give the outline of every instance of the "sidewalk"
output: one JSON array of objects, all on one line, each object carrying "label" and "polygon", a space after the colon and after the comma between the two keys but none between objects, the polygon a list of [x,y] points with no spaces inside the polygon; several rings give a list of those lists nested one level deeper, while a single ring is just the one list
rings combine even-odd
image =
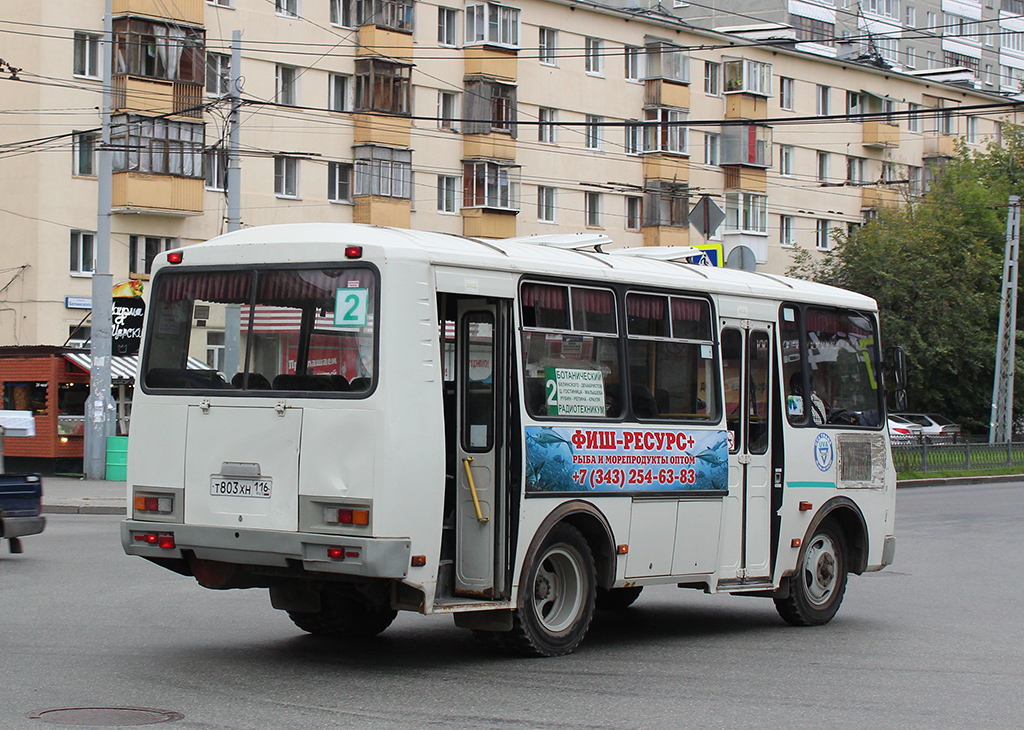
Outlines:
[{"label": "sidewalk", "polygon": [[126,482],[82,479],[71,477],[43,476],[43,504],[42,513],[47,514],[91,514],[126,515],[127,499],[127,489]]}]

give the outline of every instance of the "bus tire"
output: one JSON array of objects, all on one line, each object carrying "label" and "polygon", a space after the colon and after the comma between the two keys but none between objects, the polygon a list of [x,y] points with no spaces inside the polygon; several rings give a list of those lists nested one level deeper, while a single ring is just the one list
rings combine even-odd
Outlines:
[{"label": "bus tire", "polygon": [[558,523],[545,537],[521,584],[518,609],[513,614],[513,629],[505,637],[505,648],[519,653],[534,656],[556,656],[570,653],[577,647],[587,633],[594,613],[596,584],[595,563],[590,547],[578,529],[566,523]]},{"label": "bus tire", "polygon": [[322,591],[321,596],[321,607],[319,611],[313,612],[288,611],[288,615],[295,625],[307,633],[354,638],[368,638],[378,635],[390,626],[398,613],[389,606],[377,604],[355,592],[349,593],[330,591]]},{"label": "bus tire", "polygon": [[798,558],[797,573],[790,577],[788,595],[784,597],[776,596],[774,600],[778,612],[785,621],[794,626],[812,626],[826,624],[837,613],[843,598],[847,582],[848,556],[844,534],[836,522],[827,519],[817,527],[810,538],[805,541]]},{"label": "bus tire", "polygon": [[609,589],[598,588],[596,594],[596,608],[602,610],[610,610],[614,611],[626,609],[634,603],[640,595],[644,586],[635,586],[633,587],[628,587]]}]

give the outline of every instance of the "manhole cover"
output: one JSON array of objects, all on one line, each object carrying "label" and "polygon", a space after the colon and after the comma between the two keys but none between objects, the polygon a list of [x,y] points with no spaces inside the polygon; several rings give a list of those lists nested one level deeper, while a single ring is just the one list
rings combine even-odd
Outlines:
[{"label": "manhole cover", "polygon": [[130,707],[78,707],[76,708],[57,708],[41,710],[31,713],[29,717],[51,723],[82,726],[137,726],[179,720],[185,717],[180,713],[161,709]]}]

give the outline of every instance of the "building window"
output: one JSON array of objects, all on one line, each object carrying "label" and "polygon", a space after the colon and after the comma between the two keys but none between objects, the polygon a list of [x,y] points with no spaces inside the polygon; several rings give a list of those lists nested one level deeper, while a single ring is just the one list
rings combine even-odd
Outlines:
[{"label": "building window", "polygon": [[926,29],[930,30],[934,30],[936,27],[936,12],[926,12]]},{"label": "building window", "polygon": [[439,45],[444,46],[453,47],[457,46],[457,20],[458,12],[456,9],[444,7],[438,7],[438,34],[437,39]]},{"label": "building window", "polygon": [[720,156],[721,138],[720,134],[706,132],[704,136],[704,145],[705,165],[718,166],[720,163]]},{"label": "building window", "polygon": [[73,41],[73,51],[74,55],[73,68],[74,75],[98,79],[101,75],[100,62],[100,46],[101,40],[100,35],[75,31]]},{"label": "building window", "polygon": [[454,176],[437,175],[437,209],[439,213],[454,214],[458,212],[457,200],[458,178]]},{"label": "building window", "polygon": [[602,146],[601,124],[604,117],[586,114],[585,139],[585,148],[592,150],[600,150]]},{"label": "building window", "polygon": [[557,120],[557,114],[555,109],[541,107],[538,111],[538,142],[555,143],[556,139],[556,129],[555,124]]},{"label": "building window", "polygon": [[130,115],[120,115],[112,118],[111,132],[112,160],[113,172],[137,172],[199,178],[203,177],[204,124],[200,122],[186,122]]},{"label": "building window", "polygon": [[926,55],[927,63],[927,69],[934,69],[936,65],[936,51],[927,51]]},{"label": "building window", "polygon": [[288,66],[276,65],[276,77],[275,100],[278,104],[290,106],[296,106],[298,103],[297,77],[298,79],[297,68]]},{"label": "building window", "polygon": [[71,231],[70,236],[70,273],[75,274],[92,274],[95,270],[95,232]]},{"label": "building window", "polygon": [[642,220],[642,198],[634,196],[625,196],[625,230],[636,231],[641,230]]},{"label": "building window", "polygon": [[489,161],[465,161],[463,165],[463,207],[508,210],[519,210],[519,190],[521,171],[520,166]]},{"label": "building window", "polygon": [[991,64],[986,64],[984,69],[983,82],[989,86],[993,85],[992,76],[992,68],[993,68]]},{"label": "building window", "polygon": [[817,111],[817,116],[828,116],[830,113],[830,87],[821,85],[817,85],[816,89]]},{"label": "building window", "polygon": [[601,193],[595,192],[585,192],[585,218],[587,227],[601,227],[602,223],[602,197]]},{"label": "building window", "polygon": [[784,247],[791,247],[795,245],[794,232],[794,217],[786,215],[780,215],[780,245]]},{"label": "building window", "polygon": [[207,0],[208,4],[219,7],[230,8],[232,7],[232,0]]},{"label": "building window", "polygon": [[588,37],[585,40],[585,69],[588,74],[593,75],[603,76],[604,70],[603,45],[603,39]]},{"label": "building window", "polygon": [[668,152],[678,154],[687,154],[687,138],[688,128],[684,125],[688,114],[683,110],[663,108],[645,109],[645,141],[644,148],[645,152]]},{"label": "building window", "polygon": [[642,154],[643,150],[643,128],[641,124],[638,120],[627,120],[625,127],[625,137],[624,150],[626,154],[635,155]]},{"label": "building window", "polygon": [[916,48],[912,46],[907,46],[905,49],[905,66],[909,69],[916,69]]},{"label": "building window", "polygon": [[230,55],[210,52],[206,56],[206,95],[214,97],[221,97],[229,94],[231,77],[230,66]]},{"label": "building window", "polygon": [[293,157],[279,156],[275,156],[274,160],[275,164],[275,194],[279,197],[283,197],[294,198],[298,197],[298,159]]},{"label": "building window", "polygon": [[356,27],[355,24],[352,11],[352,4],[351,0],[330,0],[330,22],[335,25],[339,25],[347,27]]},{"label": "building window", "polygon": [[827,182],[829,178],[830,169],[830,157],[829,153],[821,151],[817,151],[817,180],[821,183]]},{"label": "building window", "polygon": [[915,7],[907,5],[906,10],[906,26],[910,29],[916,29],[916,11]]},{"label": "building window", "polygon": [[355,180],[354,196],[374,196],[410,199],[412,183],[411,150],[398,149],[374,145],[364,145],[354,148],[355,166],[354,170]]},{"label": "building window", "polygon": [[846,113],[849,115],[858,115],[863,114],[865,110],[864,105],[864,95],[858,92],[848,91],[846,93]]},{"label": "building window", "polygon": [[487,44],[511,47],[519,47],[520,9],[494,3],[467,5],[466,12],[466,29],[465,38],[467,44]]},{"label": "building window", "polygon": [[642,206],[644,226],[688,228],[689,224],[688,218],[689,206],[689,188],[687,184],[664,181],[647,181],[645,185],[648,191]]},{"label": "building window", "polygon": [[99,139],[98,134],[93,132],[73,132],[73,174],[77,176],[96,176],[95,156],[96,146]]},{"label": "building window", "polygon": [[113,22],[113,75],[129,75],[199,84],[205,83],[205,36],[204,31],[178,25],[149,21],[136,18],[116,18]]},{"label": "building window", "polygon": [[780,91],[780,107],[785,110],[794,110],[795,79],[786,77],[779,77]]},{"label": "building window", "polygon": [[721,64],[709,61],[705,61],[704,66],[704,91],[706,95],[718,96],[721,92]]},{"label": "building window", "polygon": [[328,162],[328,199],[332,202],[341,202],[348,203],[352,201],[352,189],[353,167],[351,163]]},{"label": "building window", "polygon": [[516,138],[517,132],[516,87],[487,79],[478,78],[465,81],[464,114],[465,120],[462,132],[469,134],[485,134],[493,132],[504,132]]},{"label": "building window", "polygon": [[541,64],[549,65],[553,66],[557,65],[557,30],[545,27],[539,27],[539,60]]},{"label": "building window", "polygon": [[793,163],[794,147],[790,145],[780,145],[779,150],[779,167],[780,175],[789,176],[793,176]]},{"label": "building window", "polygon": [[131,235],[129,239],[129,266],[131,274],[140,275],[146,275],[151,274],[153,265],[157,256],[161,253],[179,247],[178,238],[166,238]]},{"label": "building window", "polygon": [[354,111],[373,111],[404,115],[409,115],[411,106],[410,67],[378,59],[360,59],[355,62],[355,78]]},{"label": "building window", "polygon": [[276,14],[289,17],[298,17],[298,0],[275,0]]},{"label": "building window", "polygon": [[646,42],[644,50],[646,62],[645,79],[662,79],[684,83],[689,83],[689,57],[686,48],[658,40]]},{"label": "building window", "polygon": [[833,46],[836,35],[835,24],[802,16],[790,14],[788,23],[795,29],[797,41],[815,43],[827,46]]},{"label": "building window", "polygon": [[967,143],[976,144],[979,142],[978,126],[978,118],[969,114],[966,118],[966,130],[965,137]]},{"label": "building window", "polygon": [[920,104],[912,103],[908,103],[907,127],[908,131],[915,132],[920,132]]},{"label": "building window", "polygon": [[816,249],[824,251],[829,249],[829,243],[831,227],[830,221],[826,219],[818,219],[816,223]]},{"label": "building window", "polygon": [[205,187],[210,190],[223,192],[227,190],[227,150],[222,147],[216,147],[205,150],[204,155]]},{"label": "building window", "polygon": [[329,77],[329,109],[333,111],[342,112],[350,111],[352,107],[351,102],[351,89],[350,76],[342,74],[331,74]]},{"label": "building window", "polygon": [[767,196],[762,194],[737,192],[726,193],[726,231],[733,232],[758,233],[767,233]]},{"label": "building window", "polygon": [[437,112],[438,128],[454,131],[457,131],[458,107],[458,95],[453,92],[438,91]]},{"label": "building window", "polygon": [[624,76],[627,81],[640,81],[640,48],[632,46],[624,46]]},{"label": "building window", "polygon": [[538,186],[537,191],[537,217],[539,222],[553,223],[557,220],[555,214],[556,208],[556,188],[547,186]]},{"label": "building window", "polygon": [[847,157],[847,181],[851,183],[859,183],[865,181],[864,169],[865,171],[865,159],[852,156]]},{"label": "building window", "polygon": [[724,93],[742,93],[766,96],[771,96],[772,64],[744,59],[727,61],[723,64],[724,80]]},{"label": "building window", "polygon": [[387,29],[410,33],[413,31],[413,0],[340,0],[336,6],[332,1],[331,12],[332,23],[349,27],[355,27],[372,25]]}]

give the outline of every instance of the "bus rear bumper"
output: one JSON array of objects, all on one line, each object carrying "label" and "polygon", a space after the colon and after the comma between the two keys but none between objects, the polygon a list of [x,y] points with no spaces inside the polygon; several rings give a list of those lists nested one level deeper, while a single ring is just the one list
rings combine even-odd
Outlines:
[{"label": "bus rear bumper", "polygon": [[[159,559],[185,559],[190,554],[200,560],[214,561],[243,566],[263,566],[288,568],[300,565],[305,571],[375,578],[401,579],[407,576],[411,558],[411,540],[403,538],[375,538],[212,526],[184,525],[179,523],[151,522],[129,519],[121,522],[121,541],[126,554]],[[160,548],[161,543],[174,546]]]}]

